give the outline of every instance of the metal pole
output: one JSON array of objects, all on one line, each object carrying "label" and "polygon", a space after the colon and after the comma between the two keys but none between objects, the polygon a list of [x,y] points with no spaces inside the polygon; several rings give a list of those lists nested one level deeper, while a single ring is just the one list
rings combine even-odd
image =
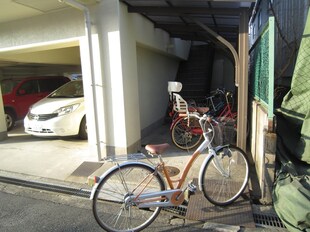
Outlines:
[{"label": "metal pole", "polygon": [[83,11],[85,19],[85,29],[87,37],[87,41],[89,53],[90,60],[91,76],[91,82],[93,98],[94,117],[95,119],[95,128],[96,146],[97,150],[98,160],[99,161],[102,159],[101,146],[99,135],[98,121],[97,105],[96,96],[96,90],[94,70],[94,64],[93,49],[92,40],[91,27],[91,23],[89,9],[85,6],[73,0],[60,0],[58,1],[63,2],[79,10]]},{"label": "metal pole", "polygon": [[238,86],[239,84],[239,57],[236,51],[232,45],[226,40],[211,29],[201,22],[193,18],[190,18],[190,19],[213,36],[228,48],[231,52],[234,58],[235,62],[235,85]]},{"label": "metal pole", "polygon": [[238,116],[237,121],[237,145],[246,152],[246,141],[247,137],[246,135],[247,119],[248,97],[248,50],[248,13],[247,9],[243,9],[240,16],[239,37],[239,45],[240,71],[240,84],[238,90],[238,108],[237,112]]}]

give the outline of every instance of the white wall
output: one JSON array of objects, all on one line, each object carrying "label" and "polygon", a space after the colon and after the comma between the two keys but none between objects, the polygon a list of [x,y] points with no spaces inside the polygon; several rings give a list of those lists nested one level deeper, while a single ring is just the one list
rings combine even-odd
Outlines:
[{"label": "white wall", "polygon": [[[124,78],[123,79],[126,87],[124,92],[125,100],[125,111],[128,116],[131,115],[132,118],[126,118],[127,132],[129,142],[137,142],[129,140],[140,138],[141,136],[140,131],[144,131],[153,124],[155,124],[164,117],[168,101],[167,84],[167,80],[175,80],[179,60],[187,58],[190,47],[190,43],[186,41],[182,41],[178,39],[171,39],[165,31],[159,29],[155,29],[153,23],[140,15],[127,12],[127,8],[124,4],[120,4],[120,19],[122,46],[122,65]],[[133,131],[138,134],[138,137],[132,134]],[[138,133],[137,129],[140,128]]]},{"label": "white wall", "polygon": [[[167,101],[163,101],[164,97],[159,98],[154,101],[154,97],[152,94],[144,94],[144,85],[148,88],[153,85],[154,78],[162,87],[158,93],[161,96],[167,96],[167,80],[173,80],[177,71],[177,60],[181,58],[186,58],[189,50],[189,42],[183,42],[179,40],[171,40],[166,32],[154,28],[153,24],[140,15],[128,13],[125,5],[117,1],[111,0],[106,0],[91,8],[92,21],[95,26],[93,31],[98,37],[98,48],[94,48],[94,51],[99,51],[96,57],[96,88],[100,93],[96,98],[99,109],[103,108],[102,113],[98,112],[98,116],[101,120],[100,124],[100,143],[106,144],[106,154],[122,154],[136,151],[140,148],[141,130],[156,122],[165,115],[161,112],[165,112]],[[137,44],[147,49],[148,53],[138,53]],[[83,70],[89,74],[89,67],[83,65]],[[143,82],[145,73],[150,83]],[[151,107],[160,107],[161,110],[154,111]],[[143,113],[153,111],[152,117]],[[153,106],[149,104],[145,104],[145,101],[153,101]],[[105,125],[101,125],[101,121],[105,121]],[[87,58],[83,58],[87,64]],[[101,131],[105,131],[105,136]],[[142,102],[139,98],[143,98]],[[165,106],[161,106],[164,102]]]},{"label": "white wall", "polygon": [[211,86],[211,90],[214,90],[218,88],[224,88],[229,91],[234,92],[235,92],[234,66],[231,60],[228,59],[226,54],[222,51],[220,49],[216,49],[214,58],[213,67]]},{"label": "white wall", "polygon": [[[177,60],[159,53],[154,52],[144,47],[137,46],[137,63],[139,64],[138,68],[139,90],[139,95],[141,126],[141,130],[145,129],[158,121],[163,122],[162,120],[164,117],[167,109],[169,97],[167,90],[168,81],[174,81],[177,73],[179,62],[178,58]],[[149,133],[146,130],[145,133]]]}]

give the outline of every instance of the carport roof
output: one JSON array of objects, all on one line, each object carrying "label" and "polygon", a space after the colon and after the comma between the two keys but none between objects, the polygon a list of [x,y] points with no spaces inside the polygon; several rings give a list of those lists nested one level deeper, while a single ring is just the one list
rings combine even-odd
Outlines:
[{"label": "carport roof", "polygon": [[[119,0],[128,6],[129,13],[137,13],[142,15],[154,23],[154,27],[167,31],[172,38],[179,38],[184,40],[210,42],[218,42],[213,36],[196,23],[198,22],[206,26],[225,39],[234,46],[236,47],[238,43],[239,28],[241,12],[245,9],[249,11],[254,7],[255,0]],[[62,3],[57,0],[46,0],[42,1],[34,0],[1,0],[0,19],[0,23],[4,23],[25,18],[48,13],[57,10],[68,7],[67,5]],[[0,59],[0,67],[5,66],[16,65],[17,63],[11,60]],[[74,0],[86,5],[96,4],[99,0]]]},{"label": "carport roof", "polygon": [[[208,27],[231,43],[236,44],[238,38],[241,9],[251,10],[256,0],[119,0],[129,6],[127,11],[134,13],[138,13],[144,16],[154,23],[155,28],[160,28],[168,32],[170,36],[186,40],[199,41],[212,41],[213,38],[204,30],[193,21],[198,21]],[[64,8],[68,6],[59,2],[59,0],[46,0],[42,1],[34,0],[2,0],[2,5],[0,12],[0,23],[47,13]],[[74,0],[86,5],[93,4],[101,0]]]},{"label": "carport roof", "polygon": [[212,36],[196,23],[198,21],[211,29],[216,33],[234,45],[238,44],[239,27],[241,11],[245,9],[250,11],[253,7],[255,0],[241,0],[237,1],[229,0],[225,1],[221,0],[142,0],[119,0],[127,5],[128,5],[128,12],[133,13],[138,13],[144,16],[154,23],[155,28],[160,28],[168,32],[171,37],[179,38],[184,40],[197,41],[212,42],[216,41],[213,36]]}]

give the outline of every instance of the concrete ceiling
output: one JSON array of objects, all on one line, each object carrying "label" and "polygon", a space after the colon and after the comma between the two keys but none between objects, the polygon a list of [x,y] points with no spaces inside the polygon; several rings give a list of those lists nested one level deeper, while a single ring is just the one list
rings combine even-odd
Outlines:
[{"label": "concrete ceiling", "polygon": [[[51,45],[33,48],[30,48],[18,51],[9,51],[0,53],[0,67],[3,71],[6,67],[10,70],[15,67],[19,69],[22,68],[45,68],[50,66],[54,69],[54,64],[64,66],[80,65],[79,46],[77,42],[64,43],[66,44]],[[57,0],[1,0],[0,15],[0,24],[8,22],[37,16],[65,9],[69,7],[69,6]],[[87,3],[87,0],[79,2]],[[93,2],[95,0],[88,0],[89,2]]]},{"label": "concrete ceiling", "polygon": [[[24,49],[20,51],[12,51],[0,53],[0,70],[16,68],[19,69],[23,68],[28,69],[46,68],[50,67],[54,69],[56,64],[57,65],[64,70],[66,66],[80,66],[80,61],[79,46],[78,42],[70,42],[61,44],[44,46],[40,47]],[[0,24],[8,22],[37,16],[50,13],[71,7],[66,4],[58,0],[1,0],[0,15]],[[94,4],[101,0],[77,0],[80,4],[89,5]]]},{"label": "concrete ceiling", "polygon": [[[32,17],[64,9],[70,7],[59,0],[1,0],[0,15],[0,23],[23,19],[25,18]],[[82,4],[88,5],[96,3],[99,0],[76,0]]]},{"label": "concrete ceiling", "polygon": [[[245,8],[250,9],[255,0],[186,0],[119,0],[128,5],[128,11],[141,14],[153,22],[155,27],[160,28],[168,32],[171,37],[181,38],[187,40],[199,40],[211,41],[209,35],[199,27],[191,22],[191,18],[195,18],[204,23],[232,43],[236,43],[238,36],[239,12],[240,8]],[[47,65],[51,64],[68,65],[80,65],[78,44],[63,44],[56,48],[48,47],[37,48],[37,50],[31,49],[18,54],[13,52],[5,53],[0,53],[0,67],[27,65],[37,65],[39,61]],[[28,18],[61,10],[70,7],[59,0],[1,0],[0,15],[0,24],[6,22]],[[102,0],[76,0],[85,5],[93,4]],[[63,59],[55,58],[60,55]]]}]

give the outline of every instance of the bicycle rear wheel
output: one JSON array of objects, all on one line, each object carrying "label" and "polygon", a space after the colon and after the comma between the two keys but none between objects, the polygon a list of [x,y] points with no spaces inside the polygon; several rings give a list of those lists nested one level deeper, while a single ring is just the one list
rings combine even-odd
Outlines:
[{"label": "bicycle rear wheel", "polygon": [[141,193],[144,194],[148,192],[156,192],[164,190],[165,186],[163,180],[159,175],[154,173],[154,169],[146,165],[138,163],[129,163],[113,170],[106,176],[98,186],[93,199],[93,213],[98,224],[104,229],[108,231],[139,231],[145,228],[151,224],[159,214],[161,207],[153,208],[138,208],[132,196],[136,196]]},{"label": "bicycle rear wheel", "polygon": [[195,147],[199,144],[203,136],[202,134],[202,130],[200,127],[198,120],[194,117],[190,117],[189,120],[189,126],[188,123],[188,118],[186,117],[182,118],[179,118],[175,123],[171,131],[171,138],[174,144],[178,147],[185,150],[194,148]]},{"label": "bicycle rear wheel", "polygon": [[204,168],[202,174],[202,190],[206,198],[212,203],[216,205],[224,206],[230,204],[236,200],[243,192],[247,184],[249,176],[249,166],[247,158],[245,153],[239,148],[232,145],[228,145],[215,152],[217,153],[216,157],[211,157]]}]

